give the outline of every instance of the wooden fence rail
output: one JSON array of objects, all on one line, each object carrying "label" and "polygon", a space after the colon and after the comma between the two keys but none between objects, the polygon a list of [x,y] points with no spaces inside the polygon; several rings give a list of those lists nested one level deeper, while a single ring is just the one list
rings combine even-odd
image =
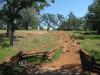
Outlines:
[{"label": "wooden fence rail", "polygon": [[[11,67],[16,63],[18,63],[19,67],[22,67],[23,65],[24,68],[27,64],[32,63],[26,59],[34,58],[32,57],[37,58],[41,58],[41,61],[50,60],[52,56],[53,52],[54,54],[56,50],[62,46],[57,46],[57,47],[53,49],[48,52],[47,51],[45,52],[29,53],[31,54],[25,53],[22,51],[21,51],[12,57],[11,58],[9,61],[5,62],[4,63],[0,65],[0,69],[7,69],[8,68],[9,69]],[[32,64],[32,65],[36,65],[34,64],[36,63]],[[32,62],[34,62],[33,60]],[[28,62],[27,63],[27,61],[28,61]],[[22,66],[21,66],[21,65],[22,65]]]},{"label": "wooden fence rail", "polygon": [[[4,68],[8,68],[12,67],[15,63],[20,63],[18,62],[22,63],[21,62],[23,63],[23,61],[26,66],[27,59],[28,59],[32,57],[43,58],[40,60],[44,61],[48,59],[47,52],[34,53],[30,54],[23,54],[23,51],[21,51],[14,56],[7,62],[4,62],[4,63],[0,65],[0,69]],[[34,61],[33,60],[33,62],[34,62]],[[34,64],[33,63],[33,65],[34,65]],[[19,64],[19,66],[20,66],[20,65]]]},{"label": "wooden fence rail", "polygon": [[[82,69],[83,71],[96,72],[100,74],[100,60],[96,59],[93,58],[95,57],[93,57],[86,52],[87,51],[81,50],[79,51],[81,60]],[[99,63],[96,62],[99,61]]]}]

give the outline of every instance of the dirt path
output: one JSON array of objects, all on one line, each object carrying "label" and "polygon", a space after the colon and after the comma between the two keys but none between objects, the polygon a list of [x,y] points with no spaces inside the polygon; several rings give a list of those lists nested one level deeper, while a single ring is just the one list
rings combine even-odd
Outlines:
[{"label": "dirt path", "polygon": [[65,32],[61,31],[58,33],[61,38],[60,42],[59,40],[59,45],[62,45],[63,49],[63,53],[60,58],[55,61],[56,62],[51,63],[47,63],[43,65],[43,68],[47,69],[51,68],[54,69],[58,69],[62,67],[64,65],[69,65],[67,64],[75,65],[80,64],[80,59],[78,51],[80,49],[77,41],[76,40],[72,40]]}]

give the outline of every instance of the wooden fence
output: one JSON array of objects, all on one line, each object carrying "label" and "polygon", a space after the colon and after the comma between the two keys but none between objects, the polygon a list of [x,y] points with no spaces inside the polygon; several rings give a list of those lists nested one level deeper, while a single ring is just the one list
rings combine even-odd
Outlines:
[{"label": "wooden fence", "polygon": [[[0,71],[1,69],[4,70],[9,70],[12,66],[13,68],[13,65],[17,63],[17,66],[22,67],[27,67],[29,63],[30,65],[31,62],[32,61],[28,61],[28,59],[33,58],[41,58],[41,62],[42,61],[50,60],[52,56],[53,52],[54,54],[57,49],[58,51],[58,47],[59,48],[62,46],[57,46],[57,47],[53,49],[48,52],[44,52],[32,53],[31,54],[25,53],[22,51],[21,51],[14,56],[12,57],[11,58],[9,61],[5,62],[4,63],[0,65]],[[32,60],[33,63],[31,64],[32,66],[35,65],[39,65],[37,64],[33,61]],[[40,64],[41,64],[41,63],[40,62]]]},{"label": "wooden fence", "polygon": [[[81,60],[82,70],[84,71],[95,72],[100,73],[100,61],[99,59],[94,59],[94,57],[93,57],[86,52],[87,51],[81,50],[79,51]],[[99,63],[97,63],[98,61]]]}]

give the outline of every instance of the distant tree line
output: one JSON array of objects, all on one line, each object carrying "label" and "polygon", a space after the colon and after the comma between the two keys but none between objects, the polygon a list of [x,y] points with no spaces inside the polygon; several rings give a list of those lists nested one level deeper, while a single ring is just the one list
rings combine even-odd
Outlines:
[{"label": "distant tree line", "polygon": [[67,30],[82,30],[83,29],[82,24],[83,26],[83,19],[81,18],[76,17],[73,12],[70,12],[68,16],[68,18],[66,18],[58,28],[58,29]]},{"label": "distant tree line", "polygon": [[85,25],[84,21],[85,22],[84,18],[79,18],[75,16],[73,12],[70,12],[68,16],[68,18],[66,18],[62,15],[61,14],[53,15],[55,14],[46,13],[41,16],[42,22],[40,23],[44,26],[41,27],[47,26],[46,27],[48,31],[51,27],[54,31],[55,29],[58,30],[84,30],[84,23]]}]

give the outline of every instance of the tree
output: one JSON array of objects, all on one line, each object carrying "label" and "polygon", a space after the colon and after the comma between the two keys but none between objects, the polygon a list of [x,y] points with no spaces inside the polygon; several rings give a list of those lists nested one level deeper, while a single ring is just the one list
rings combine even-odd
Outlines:
[{"label": "tree", "polygon": [[[21,18],[20,13],[19,15],[19,11],[28,7],[32,7],[33,6],[35,2],[46,2],[46,0],[5,0],[5,3],[7,4],[5,4],[3,9],[2,9],[0,13],[0,18],[2,16],[3,19],[4,17],[8,20],[7,21],[9,27],[8,28],[10,31],[9,30],[10,34],[10,45],[13,46],[14,34],[15,29],[14,25],[15,27],[14,23],[15,25],[15,20]],[[34,8],[35,8],[35,7],[34,6]],[[1,14],[1,12],[2,12],[2,13]]]},{"label": "tree", "polygon": [[93,28],[96,28],[98,34],[100,34],[100,0],[94,0],[93,4],[88,7],[88,12],[86,16],[87,18],[87,23],[91,25],[90,26]]},{"label": "tree", "polygon": [[63,15],[59,14],[57,14],[57,16],[58,26],[60,26],[65,19]]},{"label": "tree", "polygon": [[47,28],[48,31],[50,28],[55,29],[57,25],[57,20],[56,15],[48,13],[45,13],[47,14],[43,14],[41,17],[42,19],[42,23],[45,24],[45,25]]},{"label": "tree", "polygon": [[0,21],[0,29],[2,29],[3,28],[2,21],[1,19]]},{"label": "tree", "polygon": [[93,14],[92,14],[88,12],[85,16],[84,19],[85,17],[86,25],[84,26],[85,28],[85,30],[89,30],[89,31],[93,30]]},{"label": "tree", "polygon": [[74,12],[69,13],[68,17],[69,16],[67,19],[63,20],[62,21],[60,27],[59,25],[59,29],[66,30],[79,30],[81,23],[81,19],[76,17],[73,13]]},{"label": "tree", "polygon": [[44,2],[37,2],[34,4],[35,8],[34,8],[37,13],[38,21],[38,30],[40,30],[40,25],[41,19],[40,10],[42,10],[46,7],[50,6],[51,5],[47,2],[43,3]]},{"label": "tree", "polygon": [[36,26],[38,22],[38,18],[36,13],[33,8],[28,8],[24,9],[20,11],[21,17],[21,19],[19,23],[21,24],[18,26],[18,29],[22,28],[23,30],[23,28],[27,30],[28,30],[28,27],[36,28]]},{"label": "tree", "polygon": [[69,25],[68,26],[68,29],[75,30],[76,30],[76,26],[78,25],[78,20],[74,14],[73,13],[72,11],[71,13],[69,13],[68,17],[69,15],[68,22]]}]

